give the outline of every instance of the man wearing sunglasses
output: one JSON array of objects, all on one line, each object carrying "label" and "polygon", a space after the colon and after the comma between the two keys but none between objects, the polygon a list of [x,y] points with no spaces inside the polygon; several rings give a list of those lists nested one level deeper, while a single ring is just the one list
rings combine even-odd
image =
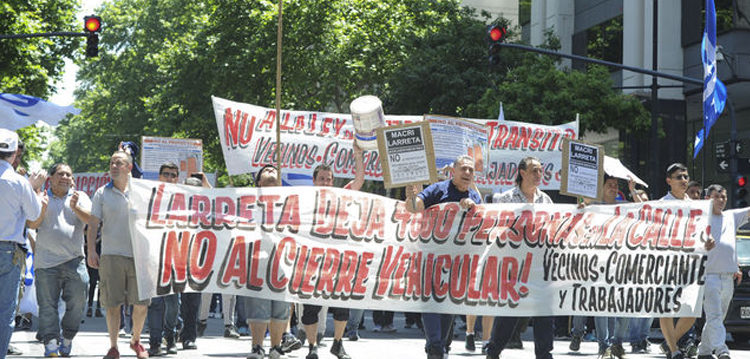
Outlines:
[{"label": "man wearing sunglasses", "polygon": [[[149,356],[159,356],[163,354],[161,350],[162,339],[166,339],[166,352],[169,354],[177,354],[176,340],[175,340],[178,317],[179,301],[178,294],[172,294],[165,296],[152,298],[151,303],[148,308],[148,313],[149,339],[150,347],[148,351]],[[162,182],[177,184],[179,175],[179,167],[173,162],[166,162],[160,166],[158,181]]]}]

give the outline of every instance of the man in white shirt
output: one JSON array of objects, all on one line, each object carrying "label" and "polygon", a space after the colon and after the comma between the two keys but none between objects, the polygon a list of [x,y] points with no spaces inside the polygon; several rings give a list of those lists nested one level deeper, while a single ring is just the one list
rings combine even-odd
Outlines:
[{"label": "man in white shirt", "polygon": [[36,176],[28,180],[15,172],[12,166],[18,146],[18,135],[13,131],[0,128],[0,208],[4,209],[0,213],[0,283],[4,283],[0,293],[0,356],[4,357],[7,353],[10,339],[14,329],[13,320],[15,314],[21,275],[21,270],[26,254],[23,245],[25,244],[24,229],[27,220],[35,220],[40,216],[42,203],[41,199],[36,195],[30,180],[39,182]]},{"label": "man in white shirt", "polygon": [[708,258],[705,269],[706,273],[703,308],[706,315],[706,320],[698,349],[698,359],[704,359],[713,358],[712,354],[715,353],[719,359],[730,359],[729,350],[726,344],[726,329],[723,323],[725,317],[734,292],[734,280],[738,283],[742,280],[742,274],[739,268],[735,246],[736,240],[736,231],[748,218],[749,207],[722,212],[726,205],[727,199],[727,192],[721,185],[713,184],[706,189],[705,199],[713,199],[713,209],[710,219],[711,235],[716,243],[715,248],[708,252]]}]

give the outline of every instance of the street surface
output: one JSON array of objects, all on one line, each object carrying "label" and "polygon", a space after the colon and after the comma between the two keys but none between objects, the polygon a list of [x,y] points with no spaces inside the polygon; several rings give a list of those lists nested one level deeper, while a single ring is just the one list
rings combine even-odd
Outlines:
[{"label": "street surface", "polygon": [[[366,312],[365,321],[366,329],[360,331],[361,339],[355,342],[344,339],[344,347],[353,359],[398,359],[416,358],[421,359],[426,357],[423,350],[424,340],[420,331],[416,328],[408,329],[404,328],[404,315],[396,312],[394,319],[394,326],[399,331],[389,334],[372,332],[371,312]],[[223,320],[216,318],[209,318],[205,336],[197,339],[198,350],[179,351],[177,355],[170,355],[163,358],[204,358],[208,359],[227,358],[244,358],[250,353],[250,336],[237,339],[223,338]],[[108,342],[104,318],[85,318],[85,322],[73,343],[72,357],[81,358],[102,358],[108,349]],[[10,342],[25,353],[20,356],[10,356],[7,358],[36,358],[43,357],[43,345],[35,340],[36,318],[33,331],[16,331]],[[555,358],[596,358],[597,344],[593,342],[583,342],[579,353],[572,353],[568,351],[569,340],[556,339],[553,354]],[[525,359],[534,358],[532,328],[523,334],[524,350],[507,350],[502,353],[501,358],[508,359]],[[465,350],[463,334],[454,339],[450,358],[485,359],[480,351],[481,343],[477,341],[477,351],[472,353]],[[329,351],[332,340],[333,322],[329,314],[326,337],[323,342],[326,346],[319,349],[320,359],[336,359]],[[737,346],[729,342],[733,359],[750,359],[750,345]],[[624,344],[629,358],[666,358],[658,350],[658,345],[652,344],[650,354],[630,354],[630,344]],[[123,358],[136,358],[128,346],[129,338],[119,338],[119,348]],[[290,359],[304,359],[308,349],[304,347],[285,356]],[[148,348],[148,334],[144,334],[142,338],[145,347]],[[658,336],[658,328],[651,332]],[[267,351],[268,340],[264,343]]]}]

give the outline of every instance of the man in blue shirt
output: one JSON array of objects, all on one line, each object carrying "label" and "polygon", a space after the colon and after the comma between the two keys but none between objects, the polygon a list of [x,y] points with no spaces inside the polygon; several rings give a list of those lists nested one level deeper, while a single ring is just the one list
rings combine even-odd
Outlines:
[{"label": "man in blue shirt", "polygon": [[[24,228],[27,220],[36,220],[41,214],[41,200],[35,193],[30,181],[15,172],[12,166],[18,146],[18,135],[13,131],[0,128],[0,208],[4,209],[0,213],[0,283],[3,283],[3,289],[0,293],[0,356],[4,357],[8,351],[8,347],[13,330],[13,318],[15,314],[21,275],[21,269],[26,256],[23,247],[25,243]],[[34,175],[32,180],[39,177]]]},{"label": "man in blue shirt", "polygon": [[[406,210],[412,213],[418,213],[433,205],[448,202],[458,202],[463,209],[470,209],[481,202],[481,197],[474,187],[474,170],[475,164],[473,158],[463,155],[457,158],[453,165],[452,172],[453,178],[432,184],[420,192],[421,185],[409,186],[406,190]],[[450,314],[430,313],[422,313],[426,343],[425,349],[428,359],[442,359],[445,353],[449,352],[449,346],[452,334],[452,325],[454,316]]]}]

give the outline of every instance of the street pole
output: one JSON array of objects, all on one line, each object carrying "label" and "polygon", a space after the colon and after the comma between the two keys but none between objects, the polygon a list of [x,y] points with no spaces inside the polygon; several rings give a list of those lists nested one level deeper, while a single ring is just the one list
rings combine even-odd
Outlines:
[{"label": "street pole", "polygon": [[278,0],[278,17],[277,40],[277,55],[276,78],[276,99],[275,103],[276,119],[276,151],[277,173],[278,175],[277,182],[278,187],[282,185],[281,158],[281,153],[280,149],[281,143],[280,135],[281,117],[281,81],[282,59],[282,4],[283,0]]},{"label": "street pole", "polygon": [[[651,117],[650,140],[650,154],[649,158],[650,170],[650,187],[652,191],[650,198],[653,199],[658,195],[655,192],[657,188],[661,188],[659,177],[660,170],[659,165],[660,151],[658,150],[659,146],[658,131],[658,78],[652,75],[651,94]],[[653,0],[652,35],[652,70],[657,72],[658,68],[658,0]]]}]

